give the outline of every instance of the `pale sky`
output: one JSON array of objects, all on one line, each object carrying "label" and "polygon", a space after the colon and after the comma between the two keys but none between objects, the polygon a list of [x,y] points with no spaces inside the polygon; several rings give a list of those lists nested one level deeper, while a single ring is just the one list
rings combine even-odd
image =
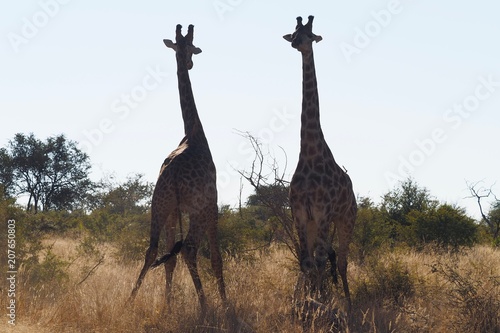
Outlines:
[{"label": "pale sky", "polygon": [[[25,0],[5,2],[0,13],[0,57],[1,121],[0,146],[5,146],[15,133],[33,133],[40,139],[63,133],[70,139],[79,142],[93,164],[92,178],[98,181],[104,174],[115,173],[119,180],[135,173],[143,173],[148,181],[155,182],[162,162],[184,136],[179,102],[174,51],[163,46],[163,38],[174,39],[176,24],[195,25],[194,44],[204,51],[193,57],[194,66],[190,73],[196,102],[218,172],[219,202],[235,206],[238,200],[240,177],[232,168],[249,169],[252,156],[248,144],[236,131],[247,131],[261,139],[284,165],[283,148],[287,155],[287,173],[290,179],[298,159],[301,101],[301,57],[281,36],[293,32],[297,16],[315,15],[313,31],[324,39],[314,46],[323,132],[338,164],[347,169],[358,195],[370,197],[376,202],[400,180],[410,176],[440,201],[465,207],[470,215],[478,217],[477,203],[468,197],[466,182],[483,181],[486,187],[500,181],[499,131],[500,121],[500,4],[489,0],[469,1],[248,1],[242,0],[170,1]],[[244,182],[244,196],[251,192],[250,186]],[[492,188],[500,196],[500,183]]]}]

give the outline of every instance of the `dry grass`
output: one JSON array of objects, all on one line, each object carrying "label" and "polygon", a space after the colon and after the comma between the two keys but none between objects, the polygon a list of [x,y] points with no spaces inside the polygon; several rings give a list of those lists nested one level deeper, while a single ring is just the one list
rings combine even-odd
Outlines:
[{"label": "dry grass", "polygon": [[[69,276],[67,280],[45,282],[32,286],[26,284],[26,274],[19,273],[17,301],[17,326],[12,332],[217,332],[302,332],[302,326],[292,317],[292,298],[297,277],[297,271],[291,256],[283,249],[275,247],[268,252],[257,253],[253,261],[229,260],[225,262],[225,276],[228,296],[231,304],[231,310],[222,309],[215,282],[210,273],[209,260],[200,259],[201,275],[207,295],[211,303],[205,321],[198,318],[199,308],[193,285],[185,265],[180,260],[174,278],[174,301],[170,310],[164,304],[164,271],[159,269],[149,272],[133,304],[127,301],[142,263],[122,264],[116,261],[111,254],[112,248],[101,248],[106,255],[104,263],[98,266],[92,274],[82,282],[82,268],[88,269],[95,258],[78,256],[77,241],[64,239],[51,240],[53,252],[72,264],[65,268]],[[350,263],[349,276],[353,298],[353,311],[341,331],[350,332],[500,332],[500,252],[488,247],[479,246],[456,254],[429,250],[422,252],[406,251],[378,253],[368,257],[364,264]],[[328,332],[328,326],[315,325],[314,332]],[[0,324],[0,332],[8,325],[4,319]],[[343,302],[339,301],[330,306],[331,310]],[[5,297],[0,305],[5,308]]]}]

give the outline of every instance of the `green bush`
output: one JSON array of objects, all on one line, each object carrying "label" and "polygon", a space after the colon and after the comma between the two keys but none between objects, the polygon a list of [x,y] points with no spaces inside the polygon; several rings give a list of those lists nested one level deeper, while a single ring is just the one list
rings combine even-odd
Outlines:
[{"label": "green bush", "polygon": [[50,247],[45,250],[45,257],[42,261],[32,260],[24,267],[30,285],[43,285],[47,283],[54,283],[60,286],[61,285],[68,281],[69,277],[66,270],[69,265],[69,263],[59,258],[53,253]]},{"label": "green bush", "polygon": [[86,215],[81,211],[67,212],[69,211],[45,211],[43,212],[39,212],[35,214],[30,213],[26,214],[27,221],[33,229],[42,233],[58,233],[60,234],[70,230],[74,230],[80,227]]},{"label": "green bush", "polygon": [[391,228],[385,221],[382,213],[379,208],[375,206],[369,198],[358,199],[358,210],[353,239],[351,246],[351,253],[354,258],[359,260],[362,262],[367,254],[371,253],[382,246],[389,245],[392,241],[390,236],[391,234]]},{"label": "green bush", "polygon": [[[138,260],[143,260],[145,252],[149,245],[149,233],[150,223],[149,214],[147,215],[143,215],[135,216],[135,218],[130,217],[129,223],[116,233],[113,242],[117,249],[115,257],[122,261],[127,262]],[[160,248],[163,249],[163,240],[160,243]]]},{"label": "green bush", "polygon": [[8,234],[9,230],[8,225],[8,221],[11,220],[16,221],[11,226],[13,225],[15,239],[14,238],[15,244],[16,260],[20,261],[22,258],[22,248],[26,238],[26,230],[23,224],[25,212],[22,209],[15,205],[15,200],[4,196],[4,192],[0,184],[0,219],[1,223],[0,232],[0,244],[5,254],[0,255],[0,267],[7,267],[8,255],[7,257]]},{"label": "green bush", "polygon": [[409,215],[408,219],[410,222],[413,233],[413,239],[409,240],[409,243],[416,242],[421,244],[426,243],[433,242],[445,247],[451,246],[456,249],[461,246],[472,246],[477,240],[477,226],[471,218],[466,215],[463,209],[455,207],[445,204],[424,213],[416,211],[412,211]]}]

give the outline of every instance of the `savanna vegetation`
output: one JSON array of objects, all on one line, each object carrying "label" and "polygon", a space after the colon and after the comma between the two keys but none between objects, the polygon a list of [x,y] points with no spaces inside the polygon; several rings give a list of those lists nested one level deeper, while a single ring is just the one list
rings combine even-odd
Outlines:
[{"label": "savanna vegetation", "polygon": [[[210,269],[209,250],[203,245],[199,255],[201,277],[211,303],[207,317],[201,321],[194,288],[185,265],[179,265],[174,277],[174,303],[169,309],[164,304],[164,273],[160,268],[149,273],[134,303],[127,301],[142,264],[143,256],[148,244],[150,204],[153,186],[140,175],[132,175],[122,183],[109,178],[96,183],[89,180],[90,161],[88,157],[62,135],[40,141],[32,135],[18,134],[0,153],[0,218],[2,222],[0,245],[7,250],[8,220],[15,220],[16,300],[16,326],[8,324],[8,281],[2,280],[0,306],[5,311],[0,322],[0,330],[18,332],[302,332],[301,322],[293,315],[292,306],[295,285],[299,274],[296,256],[297,243],[287,202],[287,183],[275,160],[266,155],[257,141],[252,141],[257,155],[250,171],[241,170],[242,178],[253,187],[254,193],[238,207],[223,206],[219,207],[219,240],[224,259],[224,272],[231,309],[223,309]],[[343,293],[332,285],[332,300],[311,319],[311,332],[500,332],[500,251],[499,247],[500,203],[489,189],[482,188],[480,183],[470,184],[472,200],[478,200],[482,214],[481,221],[474,220],[461,207],[437,201],[428,190],[411,179],[407,179],[380,198],[359,197],[357,225],[351,249],[348,276],[352,293],[353,311],[348,317],[344,312]],[[1,255],[0,266],[7,267],[7,255]],[[16,199],[23,194],[28,202],[20,205]]]}]

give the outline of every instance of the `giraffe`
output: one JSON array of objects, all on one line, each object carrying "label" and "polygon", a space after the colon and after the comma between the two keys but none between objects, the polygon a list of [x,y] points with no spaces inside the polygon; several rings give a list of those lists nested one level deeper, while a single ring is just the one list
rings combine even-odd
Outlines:
[{"label": "giraffe", "polygon": [[[216,180],[216,171],[207,140],[196,107],[188,71],[193,67],[192,55],[201,53],[201,49],[192,45],[194,26],[189,24],[187,35],[182,36],[182,25],[177,25],[175,42],[164,38],[164,44],[175,51],[177,66],[178,85],[185,135],[176,149],[163,162],[152,197],[151,216],[150,245],[146,252],[144,264],[131,295],[133,300],[148,270],[153,266],[157,266],[165,261],[166,283],[166,300],[169,305],[171,298],[172,278],[176,263],[176,254],[180,251],[188,268],[198,295],[199,302],[203,313],[206,309],[206,299],[198,272],[196,259],[200,242],[205,233],[207,233],[210,246],[211,264],[217,280],[220,297],[225,304],[226,298],[222,261],[217,239],[217,228],[218,214]],[[184,240],[174,244],[176,236],[176,224],[179,223],[182,237],[181,216],[184,212],[189,218],[189,229]],[[160,234],[165,227],[167,249],[171,249],[169,254],[160,259],[156,259]]]},{"label": "giraffe", "polygon": [[313,41],[318,42],[322,40],[321,36],[315,35],[312,31],[313,16],[309,16],[307,24],[303,26],[301,17],[297,17],[296,29],[294,33],[283,36],[302,56],[303,80],[303,93],[301,119],[300,144],[300,150],[298,164],[290,184],[289,196],[293,219],[298,233],[299,241],[299,258],[301,270],[313,289],[320,290],[324,279],[324,275],[327,258],[332,262],[332,275],[336,283],[335,253],[332,248],[333,234],[337,232],[339,245],[336,265],[341,277],[344,291],[349,310],[351,306],[350,294],[347,279],[347,259],[350,242],[352,238],[357,210],[356,200],[354,195],[350,178],[347,174],[335,161],[333,155],[324,138],[320,123],[319,102],[312,45]]}]

